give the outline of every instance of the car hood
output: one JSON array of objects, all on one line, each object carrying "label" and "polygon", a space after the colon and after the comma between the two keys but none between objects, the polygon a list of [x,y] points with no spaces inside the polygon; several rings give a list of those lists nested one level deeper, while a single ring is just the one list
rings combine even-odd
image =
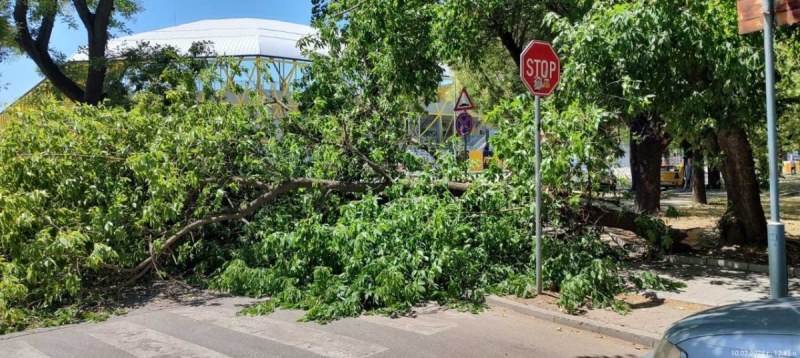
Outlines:
[{"label": "car hood", "polygon": [[746,334],[757,335],[761,334],[784,335],[800,335],[800,297],[790,297],[788,298],[748,302],[719,307],[708,310],[692,315],[677,322],[666,331],[665,336],[668,340],[676,344],[686,340],[709,335],[737,335]]}]

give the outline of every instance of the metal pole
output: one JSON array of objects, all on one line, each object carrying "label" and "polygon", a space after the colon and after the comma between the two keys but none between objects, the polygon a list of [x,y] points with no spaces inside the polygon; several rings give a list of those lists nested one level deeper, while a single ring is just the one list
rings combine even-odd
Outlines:
[{"label": "metal pole", "polygon": [[466,161],[466,168],[465,173],[468,174],[470,169],[469,162],[470,160],[468,148],[468,134],[466,133],[461,137],[463,137],[464,145],[464,150]]},{"label": "metal pole", "polygon": [[541,129],[540,102],[540,96],[535,96],[535,162],[535,170],[536,202],[535,210],[536,232],[535,254],[536,266],[536,286],[537,294],[542,294],[542,236],[541,213],[541,141],[540,137]]},{"label": "metal pole", "polygon": [[788,282],[785,247],[785,231],[784,224],[780,222],[779,187],[776,122],[775,95],[774,44],[773,34],[774,18],[774,0],[764,0],[764,36],[765,60],[767,125],[768,133],[768,150],[770,170],[770,207],[771,221],[768,225],[768,246],[769,262],[770,292],[772,298],[781,298],[788,296]]}]

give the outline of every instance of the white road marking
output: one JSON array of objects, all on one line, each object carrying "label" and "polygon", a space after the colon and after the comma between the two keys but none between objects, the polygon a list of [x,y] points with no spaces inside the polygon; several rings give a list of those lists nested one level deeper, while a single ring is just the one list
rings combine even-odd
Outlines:
[{"label": "white road marking", "polygon": [[100,325],[88,333],[91,336],[139,358],[172,357],[217,358],[230,358],[223,354],[201,346],[142,326],[126,321],[119,321]]},{"label": "white road marking", "polygon": [[213,324],[225,328],[294,347],[327,357],[336,358],[364,358],[388,350],[388,348],[383,346],[349,337],[328,333],[299,324],[285,322],[267,317],[248,317],[236,316],[235,310],[218,307],[204,307],[200,308],[188,308],[176,310],[171,312],[194,320],[209,321]]},{"label": "white road marking", "polygon": [[11,341],[0,342],[0,357],[29,358],[51,358],[51,357],[28,343],[20,339],[10,340]]},{"label": "white road marking", "polygon": [[408,317],[390,318],[382,316],[376,316],[363,316],[359,318],[368,322],[392,328],[411,332],[424,335],[431,335],[456,327],[456,324],[441,320],[436,319],[423,315],[419,315],[415,317]]}]

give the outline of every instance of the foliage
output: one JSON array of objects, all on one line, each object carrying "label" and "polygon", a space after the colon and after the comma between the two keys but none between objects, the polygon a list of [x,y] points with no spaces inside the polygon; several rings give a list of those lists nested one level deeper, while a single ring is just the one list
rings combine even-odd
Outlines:
[{"label": "foliage", "polygon": [[[547,200],[552,199],[557,201],[543,205],[551,210],[562,208],[580,208],[585,205],[591,205],[592,197],[598,197],[608,193],[611,188],[602,184],[612,178],[611,170],[621,152],[618,146],[620,134],[610,125],[614,116],[600,108],[576,103],[562,110],[548,103],[544,107],[541,124],[543,133],[542,148],[542,182],[548,193]],[[487,115],[488,119],[498,124],[500,133],[491,139],[496,152],[504,161],[505,167],[511,171],[511,175],[507,179],[514,185],[533,188],[535,175],[535,155],[534,151],[535,121],[532,97],[526,95],[502,103]]]},{"label": "foliage", "polygon": [[672,206],[668,206],[666,212],[665,211],[665,216],[669,218],[676,218],[680,216],[681,214],[679,211],[679,210]]},{"label": "foliage", "polygon": [[[302,171],[302,146],[290,136],[284,137],[278,150],[275,141],[261,141],[277,130],[270,118],[261,115],[262,106],[235,106],[212,102],[189,107],[182,105],[162,107],[157,97],[145,97],[141,103],[129,111],[117,108],[66,107],[57,102],[43,103],[15,114],[10,124],[3,128],[0,143],[0,269],[3,273],[0,314],[12,328],[36,323],[20,323],[28,315],[19,313],[20,307],[29,307],[30,313],[88,299],[96,288],[111,286],[125,279],[132,267],[164,243],[164,238],[191,220],[249,201],[253,191],[225,178],[236,175],[246,179],[258,174],[265,179],[281,180],[281,172]],[[224,238],[233,233],[223,227],[203,232]],[[192,244],[176,254],[191,261]]]},{"label": "foliage", "polygon": [[415,304],[432,300],[448,304],[465,302],[474,305],[480,304],[492,285],[511,274],[524,271],[530,262],[531,244],[526,232],[512,229],[525,225],[526,218],[517,214],[482,215],[476,210],[492,210],[506,207],[505,197],[496,185],[489,185],[458,199],[446,194],[447,189],[423,180],[410,186],[398,185],[388,188],[379,196],[372,194],[340,206],[337,220],[328,220],[319,214],[299,221],[296,226],[287,231],[274,231],[270,219],[260,223],[256,244],[237,251],[233,259],[211,283],[211,287],[239,294],[271,297],[270,306],[307,309],[306,319],[324,321],[339,317],[359,315],[363,310],[374,309],[389,313],[406,312]]},{"label": "foliage", "polygon": [[652,249],[649,255],[661,258],[663,258],[667,249],[671,248],[675,239],[674,237],[675,233],[667,227],[663,221],[657,218],[645,216],[640,216],[635,221],[636,228],[636,233],[647,241]]},{"label": "foliage", "polygon": [[487,112],[502,101],[526,92],[526,88],[519,79],[519,61],[521,52],[531,39],[550,41],[557,35],[545,20],[548,15],[558,16],[566,21],[576,21],[591,8],[592,1],[582,0],[552,0],[532,2],[521,0],[449,0],[441,3],[436,12],[435,31],[437,35],[437,48],[441,58],[454,72],[458,83],[469,87],[479,111]]},{"label": "foliage", "polygon": [[186,53],[182,53],[176,48],[170,46],[154,45],[147,43],[140,43],[118,55],[126,60],[114,63],[109,70],[105,87],[110,104],[127,108],[133,105],[134,101],[133,97],[137,93],[146,93],[161,97],[165,101],[167,93],[179,91],[192,96],[200,97],[204,95],[200,91],[208,88],[198,88],[198,79],[201,83],[208,84],[209,80],[208,73],[212,66],[227,68],[232,68],[208,59],[213,53],[212,49],[208,43],[198,42],[193,44]]},{"label": "foliage", "polygon": [[[177,103],[162,106],[159,97],[143,95],[132,109],[89,107],[66,108],[55,102],[45,102],[27,112],[19,112],[0,140],[0,224],[3,279],[0,296],[5,331],[92,317],[87,305],[103,297],[93,294],[130,278],[132,268],[166,243],[165,239],[194,219],[238,209],[258,194],[247,182],[260,180],[273,185],[311,174],[335,178],[351,177],[351,168],[330,165],[349,155],[327,156],[336,148],[308,145],[307,138],[284,127],[279,141],[272,118],[261,115],[263,105],[230,105],[211,101],[190,106]],[[379,193],[334,193],[314,188],[286,194],[245,222],[223,222],[197,230],[193,237],[172,248],[173,260],[151,261],[164,274],[189,271],[201,282],[211,274],[211,287],[254,296],[271,296],[271,303],[249,309],[250,313],[264,312],[278,306],[308,309],[307,318],[324,321],[373,309],[383,312],[404,312],[414,304],[430,300],[477,309],[488,292],[530,294],[532,242],[530,234],[532,211],[530,188],[493,180],[476,182],[463,196],[452,196],[446,181],[439,178],[450,170],[443,167],[413,179],[403,178]],[[565,292],[565,308],[592,302],[598,306],[617,305],[611,298],[625,287],[617,272],[616,259],[597,242],[595,233],[579,239],[567,234],[545,247],[551,260],[544,264],[549,285]],[[581,282],[599,286],[585,301],[576,298],[583,293]],[[361,174],[366,180],[378,174]],[[178,92],[166,97],[182,98]]]},{"label": "foliage", "polygon": [[608,245],[599,240],[599,234],[595,231],[590,231],[578,238],[571,237],[558,241],[554,240],[544,247],[543,256],[548,258],[543,264],[544,270],[543,274],[552,289],[557,289],[560,293],[558,304],[565,309],[568,313],[573,314],[580,308],[589,305],[604,308],[608,307],[623,314],[628,310],[623,303],[614,297],[626,291],[625,280],[619,275],[621,258],[619,253],[611,249]]},{"label": "foliage", "polygon": [[664,291],[674,291],[686,287],[686,284],[682,282],[669,280],[659,276],[650,271],[642,271],[635,274],[630,275],[628,279],[634,286],[636,290],[643,290],[648,289]]}]

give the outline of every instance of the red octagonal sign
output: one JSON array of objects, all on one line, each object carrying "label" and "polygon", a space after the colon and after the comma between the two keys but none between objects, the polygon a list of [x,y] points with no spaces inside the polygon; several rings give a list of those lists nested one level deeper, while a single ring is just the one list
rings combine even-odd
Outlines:
[{"label": "red octagonal sign", "polygon": [[550,44],[546,42],[538,41],[531,41],[521,54],[520,71],[521,78],[532,94],[545,97],[550,95],[554,91],[558,84],[560,79],[560,60]]}]

